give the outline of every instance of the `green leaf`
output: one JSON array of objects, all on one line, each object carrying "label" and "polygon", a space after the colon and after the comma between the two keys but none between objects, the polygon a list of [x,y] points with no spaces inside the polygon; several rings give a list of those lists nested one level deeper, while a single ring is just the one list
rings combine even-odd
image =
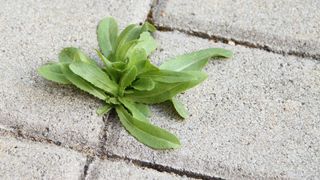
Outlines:
[{"label": "green leaf", "polygon": [[38,72],[43,78],[62,84],[70,84],[70,81],[66,78],[61,70],[60,65],[57,63],[49,63],[51,64],[44,65],[39,68],[38,67]]},{"label": "green leaf", "polygon": [[135,80],[137,74],[137,70],[136,67],[132,66],[134,67],[132,67],[128,70],[126,72],[122,77],[120,80],[120,87],[119,92],[120,96],[122,96],[125,89],[127,87]]},{"label": "green leaf", "polygon": [[139,35],[140,34],[136,35],[135,31],[139,32],[140,30],[138,26],[139,25],[133,24],[131,24],[129,25],[122,31],[117,39],[117,46],[116,46],[117,48],[123,44],[124,44],[128,41],[130,41],[135,38],[131,38],[130,36],[135,35],[132,37],[138,37]]},{"label": "green leaf", "polygon": [[[59,61],[62,63],[70,63],[74,61],[76,61],[75,56],[75,54],[79,53],[78,52],[78,48],[70,47],[66,47],[68,48],[64,48],[59,54]],[[78,58],[77,60],[79,60]]]},{"label": "green leaf", "polygon": [[105,68],[104,69],[111,78],[113,80],[117,82],[120,77],[120,74],[112,67],[112,63],[104,56],[103,55],[100,51],[96,50],[97,54],[101,60],[105,64]]},{"label": "green leaf", "polygon": [[80,49],[72,47],[67,47],[62,50],[59,55],[59,61],[62,63],[82,62],[86,63],[95,64],[95,62],[83,53]]},{"label": "green leaf", "polygon": [[150,71],[143,73],[139,75],[139,78],[150,78],[154,81],[170,83],[184,82],[188,81],[195,80],[198,78],[191,73],[181,72],[180,72],[165,70],[156,70],[154,71]]},{"label": "green leaf", "polygon": [[155,86],[152,90],[148,91],[143,91],[133,90],[125,95],[127,97],[131,99],[132,101],[137,102],[148,104],[152,104],[159,103],[169,100],[173,97],[177,95],[177,94],[185,91],[199,84],[204,81],[207,77],[207,76],[204,72],[196,71],[189,71],[191,72],[186,72],[184,73],[189,73],[193,75],[196,79],[197,80],[185,81],[187,82],[172,83],[156,82]]},{"label": "green leaf", "polygon": [[165,130],[134,118],[121,106],[117,106],[116,111],[119,117],[120,121],[127,131],[139,141],[144,144],[152,148],[157,149],[166,149],[177,148],[181,147],[179,139],[176,136]]},{"label": "green leaf", "polygon": [[137,40],[132,40],[134,41],[130,41],[122,46],[119,46],[114,57],[116,62],[123,61],[125,61],[127,57],[128,53],[128,50],[137,44]]},{"label": "green leaf", "polygon": [[[154,39],[149,32],[146,31],[152,30],[151,24],[147,24],[143,26],[131,25],[130,25],[122,31],[118,39],[117,44],[116,56],[114,57],[114,61],[121,61],[131,54],[134,48],[141,48],[146,50],[147,55],[148,55],[156,49],[157,45],[157,44]],[[128,43],[132,43],[129,46]]]},{"label": "green leaf", "polygon": [[[149,32],[144,32],[142,33],[141,33],[140,37],[137,42],[137,43],[134,47],[134,49],[139,48],[141,48],[145,50],[147,55],[149,55],[157,48],[157,44],[155,40],[151,35]],[[128,52],[128,54],[131,54],[131,52]]]},{"label": "green leaf", "polygon": [[142,73],[141,72],[145,67],[145,66],[147,59],[147,55],[144,49],[139,48],[135,48],[132,52],[129,57],[128,67],[135,66],[136,66],[138,74]]},{"label": "green leaf", "polygon": [[97,109],[96,113],[100,116],[101,116],[109,112],[112,108],[113,107],[108,104],[105,105]]},{"label": "green leaf", "polygon": [[155,71],[159,70],[159,68],[151,63],[149,59],[145,62],[145,64],[143,68],[140,72],[140,74],[145,73],[149,71]]},{"label": "green leaf", "polygon": [[139,109],[141,113],[143,113],[145,117],[149,117],[151,114],[151,112],[148,105],[140,103],[135,103],[135,106]]},{"label": "green leaf", "polygon": [[171,99],[172,97],[181,92],[185,89],[184,87],[188,85],[188,82],[176,83],[164,83],[158,82],[156,83],[155,84],[155,88],[149,91],[141,91],[133,90],[131,94],[126,94],[125,97],[127,97],[134,101],[134,102],[138,102],[147,104],[151,104],[160,103]]},{"label": "green leaf", "polygon": [[97,49],[95,49],[96,52],[101,61],[103,62],[105,66],[111,66],[111,62]]},{"label": "green leaf", "polygon": [[[160,67],[160,69],[164,69],[178,71],[201,71],[203,68],[208,62],[209,58],[216,57],[223,57],[228,58],[232,56],[232,52],[224,49],[218,48],[211,48],[203,50],[202,50],[182,55],[170,59],[166,61]],[[173,104],[175,108],[180,115],[181,117],[186,116],[186,112],[185,114],[184,111],[177,103],[175,104],[176,101],[173,98],[171,101]]]},{"label": "green leaf", "polygon": [[[119,57],[123,57],[128,52],[124,52],[124,49],[128,49],[127,50],[137,43],[137,41],[140,36],[141,32],[141,27],[136,25],[130,25],[123,31],[122,31],[119,37],[117,42],[116,55],[117,56],[113,57],[113,61],[119,61],[124,60]],[[128,43],[131,43],[129,46]],[[123,52],[120,52],[121,51]]]},{"label": "green leaf", "polygon": [[170,59],[164,62],[160,67],[160,69],[163,69],[177,71],[200,71],[207,63],[209,58],[218,57],[228,58],[232,56],[232,52],[231,51],[220,48],[211,48],[203,50],[202,50],[182,55]]},{"label": "green leaf", "polygon": [[155,26],[149,23],[150,22],[145,22],[142,26],[142,31],[144,31],[155,32],[156,30]]},{"label": "green leaf", "polygon": [[117,71],[120,72],[122,72],[126,69],[127,65],[125,62],[113,62],[112,64],[112,68]]},{"label": "green leaf", "polygon": [[171,99],[171,103],[172,102],[175,109],[180,116],[185,119],[186,118],[190,115],[189,114],[187,110],[183,104],[179,101],[178,100],[176,97],[174,97]]},{"label": "green leaf", "polygon": [[76,75],[70,70],[68,65],[66,64],[61,64],[61,69],[65,77],[73,84],[80,89],[87,92],[92,95],[102,100],[105,100],[106,98],[106,97],[105,93],[101,90],[95,87],[91,84],[86,81],[80,77]]},{"label": "green leaf", "polygon": [[105,101],[107,104],[116,105],[120,105],[121,104],[118,99],[119,98],[113,97],[108,96]]},{"label": "green leaf", "polygon": [[137,107],[135,103],[125,98],[120,98],[122,97],[118,98],[121,103],[130,111],[134,118],[137,118],[135,119],[140,120],[145,122],[149,122],[149,121],[146,117],[142,111],[144,110],[141,110]]},{"label": "green leaf", "polygon": [[133,82],[132,87],[137,90],[142,91],[148,91],[152,90],[155,86],[155,82],[150,78],[139,78],[137,81]]},{"label": "green leaf", "polygon": [[118,85],[110,79],[106,73],[101,70],[98,66],[90,64],[88,64],[80,62],[75,62],[69,65],[72,72],[76,74],[94,85],[95,86],[111,94],[116,95],[118,90]]},{"label": "green leaf", "polygon": [[115,52],[116,48],[116,43],[118,35],[118,27],[117,23],[114,18],[110,17],[107,17],[99,22],[97,29],[97,37],[99,46],[101,50],[105,57],[109,58],[110,55]]}]

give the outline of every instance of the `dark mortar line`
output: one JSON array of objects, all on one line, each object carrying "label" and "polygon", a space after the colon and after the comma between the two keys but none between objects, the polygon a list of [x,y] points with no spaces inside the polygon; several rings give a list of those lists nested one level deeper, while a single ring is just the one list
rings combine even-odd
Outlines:
[{"label": "dark mortar line", "polygon": [[227,42],[232,41],[237,45],[243,46],[249,48],[258,49],[277,54],[284,55],[282,56],[291,55],[303,58],[309,58],[315,60],[320,60],[320,55],[312,55],[304,53],[294,51],[290,50],[291,51],[287,52],[280,50],[276,50],[271,47],[266,45],[262,45],[257,43],[253,43],[248,41],[243,41],[237,40],[233,38],[226,38],[221,36],[213,35],[209,35],[205,33],[197,31],[191,31],[178,28],[173,28],[164,26],[156,25],[152,20],[148,19],[149,22],[154,24],[158,31],[163,32],[172,32],[176,31],[192,36],[198,37],[204,39],[211,40],[215,42],[219,42],[230,45],[229,43]]},{"label": "dark mortar line", "polygon": [[49,144],[53,144],[60,147],[62,146],[63,147],[62,143],[58,141],[53,141],[55,140],[48,139],[41,137],[36,137],[25,133],[19,128],[15,129],[16,132],[13,132],[10,134],[16,138],[22,138],[22,139],[34,142],[39,142]]},{"label": "dark mortar line", "polygon": [[85,180],[88,174],[88,169],[89,171],[90,166],[94,160],[94,157],[90,156],[87,156],[86,158],[86,162],[84,168],[83,169],[83,173],[81,178],[79,179],[84,180]]},{"label": "dark mortar line", "polygon": [[181,170],[173,168],[172,167],[154,163],[142,161],[142,160],[127,158],[129,157],[123,157],[109,152],[106,154],[107,158],[107,159],[114,160],[119,160],[132,162],[135,165],[143,168],[147,168],[155,170],[159,172],[173,173],[174,174],[182,177],[186,176],[185,177],[200,179],[211,180],[223,180],[222,178],[211,176],[206,175],[186,170]]},{"label": "dark mortar line", "polygon": [[24,140],[28,141],[33,142],[44,144],[49,144],[54,145],[59,147],[77,152],[84,155],[91,156],[99,156],[96,152],[95,150],[90,147],[86,146],[79,148],[71,146],[69,146],[66,144],[61,143],[61,142],[46,138],[34,136],[25,133],[19,128],[14,128],[14,130],[12,131],[5,131],[1,133],[0,132],[0,136],[6,137],[10,137],[14,138],[18,140]]},{"label": "dark mortar line", "polygon": [[154,20],[153,15],[153,8],[157,6],[158,6],[159,2],[158,0],[153,0],[151,4],[149,12],[148,11],[147,17],[145,21],[146,21],[154,25],[155,25],[154,21],[153,18]]},{"label": "dark mortar line", "polygon": [[101,134],[101,137],[98,149],[98,156],[101,155],[105,154],[105,148],[107,141],[107,132],[108,126],[107,121],[109,120],[110,116],[110,112],[108,113],[104,116],[103,117],[102,119],[103,123],[104,126],[103,126]]},{"label": "dark mortar line", "polygon": [[[147,18],[148,19],[144,20],[154,25],[155,27],[156,25],[156,24],[153,17],[153,10],[157,5],[158,7],[159,1],[160,0],[153,0],[151,4],[150,9],[148,13]],[[156,28],[158,29],[157,26]]]}]

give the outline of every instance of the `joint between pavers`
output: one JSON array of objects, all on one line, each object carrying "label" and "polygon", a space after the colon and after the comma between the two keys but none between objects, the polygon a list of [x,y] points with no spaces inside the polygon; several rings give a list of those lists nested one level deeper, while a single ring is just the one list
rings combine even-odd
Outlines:
[{"label": "joint between pavers", "polygon": [[87,177],[90,166],[93,162],[95,159],[93,156],[87,156],[85,165],[84,166],[82,176],[80,179],[83,180],[85,180]]},{"label": "joint between pavers", "polygon": [[154,19],[153,16],[153,12],[154,8],[158,6],[159,2],[159,0],[153,0],[151,4],[150,9],[147,15],[147,17],[145,21],[146,21],[154,25],[155,25]]},{"label": "joint between pavers", "polygon": [[104,115],[102,119],[103,123],[103,127],[100,134],[100,141],[98,152],[99,155],[97,156],[105,156],[106,152],[105,153],[105,148],[107,141],[107,133],[108,125],[107,121],[108,121],[110,117],[110,113],[112,112],[107,113],[105,116]]},{"label": "joint between pavers", "polygon": [[224,179],[220,177],[216,177],[203,174],[197,173],[183,169],[182,170],[173,168],[173,167],[163,165],[149,162],[147,162],[137,159],[133,159],[128,157],[124,157],[114,154],[110,152],[107,152],[106,157],[107,155],[107,159],[117,161],[128,161],[139,167],[152,169],[157,171],[159,172],[163,172],[170,173],[183,177],[193,178],[197,179],[214,180],[222,180]]}]

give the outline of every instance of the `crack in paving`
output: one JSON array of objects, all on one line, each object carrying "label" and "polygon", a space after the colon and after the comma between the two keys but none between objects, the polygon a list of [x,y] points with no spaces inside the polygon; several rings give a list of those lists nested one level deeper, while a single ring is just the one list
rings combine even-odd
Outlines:
[{"label": "crack in paving", "polygon": [[79,179],[84,180],[85,180],[88,174],[88,169],[89,171],[90,166],[94,160],[95,158],[91,156],[87,156],[86,162],[85,165],[83,169],[83,173],[81,178]]},{"label": "crack in paving", "polygon": [[100,136],[100,141],[98,151],[98,156],[101,155],[101,157],[104,153],[105,155],[105,147],[107,140],[107,132],[108,126],[107,122],[110,117],[110,113],[112,112],[107,113],[105,116],[103,116],[102,120],[104,125],[101,131]]},{"label": "crack in paving", "polygon": [[153,0],[150,6],[150,9],[145,20],[146,21],[154,25],[155,25],[154,21],[153,18],[154,20],[153,15],[153,7],[154,9],[157,5],[158,7],[159,1],[157,0]]},{"label": "crack in paving", "polygon": [[157,5],[158,7],[159,1],[160,0],[153,0],[153,2],[151,4],[150,9],[147,15],[147,17],[145,21],[146,21],[154,25],[155,25],[153,14],[153,10]]}]

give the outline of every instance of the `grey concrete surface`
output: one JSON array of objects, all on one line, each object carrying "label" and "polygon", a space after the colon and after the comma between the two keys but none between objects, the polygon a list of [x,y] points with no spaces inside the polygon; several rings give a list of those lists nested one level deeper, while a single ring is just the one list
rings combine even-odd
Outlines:
[{"label": "grey concrete surface", "polygon": [[284,0],[227,0],[222,1],[218,0],[198,0],[194,1],[176,0],[172,1],[162,0],[154,11],[154,17],[156,24],[167,27],[199,32],[229,39],[233,39],[242,42],[247,42],[254,45],[265,46],[275,51],[290,53],[292,52],[315,57],[320,58],[320,1],[312,0],[301,1],[299,0],[292,0],[288,1]]},{"label": "grey concrete surface", "polygon": [[120,156],[163,165],[183,171],[189,171],[215,177],[220,177],[228,179],[248,178],[252,179],[267,178],[313,179],[320,178],[320,62],[315,60],[303,59],[293,56],[284,56],[260,50],[223,44],[218,44],[207,40],[189,36],[175,32],[161,32],[156,34],[160,47],[151,59],[158,65],[168,57],[208,47],[224,47],[234,52],[234,58],[227,60],[211,61],[206,68],[209,77],[203,84],[178,97],[186,106],[191,116],[184,121],[180,119],[168,104],[157,105],[152,107],[153,115],[150,120],[155,124],[168,130],[180,137],[182,144],[182,149],[170,151],[156,151],[148,148],[138,142],[125,131],[116,118],[112,118],[107,121],[109,125],[106,148],[108,152]]},{"label": "grey concrete surface", "polygon": [[80,0],[32,1],[16,0],[18,1],[0,0],[0,34],[1,38],[0,57],[0,128],[14,130],[31,136],[50,139],[68,146],[79,148],[88,147],[95,148],[99,142],[99,137],[103,124],[101,117],[97,117],[95,110],[100,105],[99,101],[74,88],[61,86],[44,80],[36,73],[36,69],[41,65],[50,61],[56,61],[60,50],[64,47],[71,46],[80,47],[91,56],[95,56],[94,49],[98,47],[96,37],[96,25],[102,18],[110,15],[115,17],[120,23],[121,27],[130,23],[137,23],[142,22],[146,19],[150,6],[151,0],[137,2],[133,0],[111,0],[107,1],[99,0],[88,1]]},{"label": "grey concrete surface", "polygon": [[67,180],[80,179],[83,175],[83,171],[86,160],[86,158],[78,153],[58,147],[59,146],[38,143],[27,141],[20,141],[10,137],[0,137],[0,179],[6,180],[7,179],[69,179]]},{"label": "grey concrete surface", "polygon": [[[227,61],[222,60],[210,62],[205,70],[209,75],[208,79],[200,86],[183,94],[179,98],[187,107],[191,116],[184,121],[180,119],[169,104],[163,104],[152,106],[152,122],[176,134],[180,138],[183,145],[179,150],[155,151],[139,143],[127,133],[114,116],[107,120],[107,142],[104,146],[109,154],[113,154],[125,159],[136,159],[142,162],[161,165],[181,174],[189,174],[235,179],[320,179],[320,62],[316,60],[275,54],[253,48],[221,44],[175,32],[162,32],[154,34],[159,41],[160,47],[152,58],[157,65],[168,57],[208,47],[225,47],[235,52],[235,57]],[[38,76],[36,72],[37,67],[52,60],[57,60],[59,51],[64,47],[71,46],[80,47],[92,57],[96,57],[94,49],[98,47],[95,34],[98,21],[109,14],[119,20],[121,28],[130,23],[144,22],[150,9],[151,0],[136,1],[132,0],[95,0],[91,1],[77,0],[66,1],[60,0],[48,1],[0,0],[0,142],[0,179],[76,179],[83,178],[86,155],[100,146],[104,125],[101,118],[96,115],[95,110],[101,104],[98,100],[72,87],[59,85],[47,81]],[[158,25],[193,32],[198,32],[250,44],[269,47],[275,51],[320,57],[320,23],[319,2],[311,0],[301,2],[297,0],[288,1],[200,0],[196,1],[164,0],[154,9],[153,18]],[[126,161],[110,160],[99,160],[96,155],[93,163],[89,166],[87,179],[179,179],[183,177],[138,166]],[[62,146],[46,144],[51,140]],[[11,137],[16,135],[20,136],[20,141]],[[70,149],[80,150],[81,154]]]},{"label": "grey concrete surface", "polygon": [[190,178],[178,176],[173,174],[170,174],[165,172],[161,172],[151,169],[139,167],[135,166],[133,163],[120,161],[100,160],[95,160],[89,167],[88,174],[86,179],[89,180],[103,180],[107,179],[120,180],[132,180],[151,179],[156,180],[179,179],[190,179]]}]

